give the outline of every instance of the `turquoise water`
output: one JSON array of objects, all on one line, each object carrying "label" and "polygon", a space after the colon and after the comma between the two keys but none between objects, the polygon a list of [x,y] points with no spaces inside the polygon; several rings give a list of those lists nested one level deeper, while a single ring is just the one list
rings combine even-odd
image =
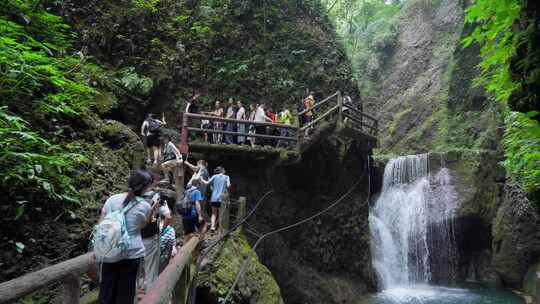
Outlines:
[{"label": "turquoise water", "polygon": [[498,289],[477,284],[469,284],[456,287],[451,287],[424,285],[414,285],[387,289],[377,294],[369,296],[361,300],[359,304],[522,304],[523,302],[518,296],[514,295],[511,291]]}]

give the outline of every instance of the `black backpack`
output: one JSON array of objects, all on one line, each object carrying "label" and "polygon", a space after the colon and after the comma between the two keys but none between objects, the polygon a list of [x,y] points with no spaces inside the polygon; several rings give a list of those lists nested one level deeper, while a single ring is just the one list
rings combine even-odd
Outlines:
[{"label": "black backpack", "polygon": [[158,215],[154,215],[147,223],[145,227],[141,230],[141,236],[143,239],[152,237],[158,234],[159,232],[159,224]]},{"label": "black backpack", "polygon": [[[158,234],[159,232],[159,221],[158,214],[154,214],[149,220],[143,229],[141,229],[141,234],[142,238],[147,238],[152,237]],[[152,191],[152,195],[145,196],[143,197],[152,207],[153,202],[152,198],[154,193]],[[159,202],[155,202],[156,205]]]},{"label": "black backpack", "polygon": [[182,200],[176,204],[175,208],[180,215],[184,216],[190,214],[195,205],[195,202],[191,199],[193,192],[198,189],[195,187],[191,187],[191,188],[184,191],[184,195]]},{"label": "black backpack", "polygon": [[161,127],[161,123],[158,120],[154,119],[149,119],[148,122],[148,128],[149,132],[153,133],[157,133],[159,132]]}]

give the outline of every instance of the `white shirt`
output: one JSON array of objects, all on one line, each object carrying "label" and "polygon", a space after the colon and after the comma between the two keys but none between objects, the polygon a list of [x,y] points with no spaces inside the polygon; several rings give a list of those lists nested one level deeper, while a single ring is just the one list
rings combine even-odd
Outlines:
[{"label": "white shirt", "polygon": [[242,107],[240,107],[236,115],[236,119],[238,120],[242,120],[245,119],[245,109],[242,105]]},{"label": "white shirt", "polygon": [[254,121],[257,122],[265,122],[266,120],[266,115],[263,108],[262,107],[258,107],[256,111]]}]

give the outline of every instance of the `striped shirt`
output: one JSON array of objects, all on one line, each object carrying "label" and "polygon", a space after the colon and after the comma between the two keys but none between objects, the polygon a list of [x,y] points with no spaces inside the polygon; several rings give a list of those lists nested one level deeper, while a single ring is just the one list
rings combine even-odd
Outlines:
[{"label": "striped shirt", "polygon": [[174,228],[169,225],[165,227],[164,227],[160,235],[160,254],[162,259],[167,259],[169,251],[167,251],[167,248],[171,248],[175,245],[176,241],[175,232]]}]

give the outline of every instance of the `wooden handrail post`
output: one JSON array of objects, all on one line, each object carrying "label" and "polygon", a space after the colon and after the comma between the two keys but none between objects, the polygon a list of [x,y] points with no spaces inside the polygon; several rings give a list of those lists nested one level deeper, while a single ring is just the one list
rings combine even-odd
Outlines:
[{"label": "wooden handrail post", "polygon": [[80,280],[79,276],[70,276],[64,280],[63,285],[63,303],[66,304],[78,304],[80,300]]},{"label": "wooden handrail post", "polygon": [[238,213],[237,216],[237,222],[241,221],[246,215],[246,204],[247,200],[246,197],[242,196],[239,199]]},{"label": "wooden handrail post", "polygon": [[222,234],[226,232],[229,228],[230,208],[230,201],[231,200],[227,199],[222,202],[222,206],[220,207],[224,210],[222,210],[219,218],[219,228],[220,234]]},{"label": "wooden handrail post", "polygon": [[182,120],[181,140],[180,147],[180,152],[185,155],[189,154],[188,135],[188,123],[189,117],[188,119],[187,113],[183,113]]},{"label": "wooden handrail post", "polygon": [[337,104],[339,108],[338,109],[338,123],[342,123],[343,119],[342,114],[343,109],[342,104],[342,96],[340,91],[337,91]]},{"label": "wooden handrail post", "polygon": [[173,171],[173,175],[175,187],[176,197],[176,201],[178,201],[182,199],[184,191],[185,170],[185,166],[182,162],[182,164],[177,164],[176,168]]}]

